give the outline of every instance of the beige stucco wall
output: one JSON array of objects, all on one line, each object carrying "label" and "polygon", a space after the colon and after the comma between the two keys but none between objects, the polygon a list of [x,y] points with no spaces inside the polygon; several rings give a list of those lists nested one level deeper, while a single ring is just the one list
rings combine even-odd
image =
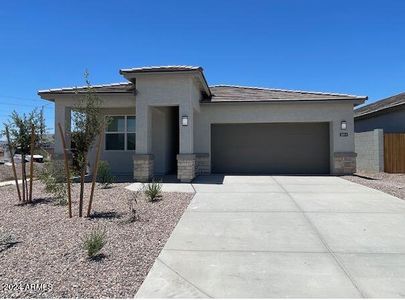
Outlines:
[{"label": "beige stucco wall", "polygon": [[199,111],[201,97],[199,90],[196,84],[196,80],[193,76],[181,74],[161,74],[159,75],[152,75],[138,76],[136,79],[137,99],[136,105],[138,113],[137,124],[138,131],[137,134],[137,145],[140,145],[137,149],[137,154],[150,154],[152,151],[152,136],[151,109],[155,106],[179,106],[179,119],[185,115],[189,118],[189,126],[180,126],[179,139],[180,149],[180,153],[194,153],[193,121],[194,113]]},{"label": "beige stucco wall", "polygon": [[[321,103],[310,103],[291,103],[287,104],[275,103],[207,104],[202,104],[199,113],[195,113],[194,118],[195,122],[194,127],[194,147],[195,153],[206,153],[211,154],[211,124],[220,123],[261,123],[284,122],[330,122],[330,128],[331,171],[333,169],[333,152],[354,152],[353,115],[353,104],[349,102]],[[347,137],[340,136],[340,127],[343,120],[347,121]]]},{"label": "beige stucco wall", "polygon": [[[104,94],[99,96],[103,101],[103,107],[102,112],[104,117],[107,115],[136,115],[135,102],[135,96],[129,93],[127,94]],[[100,154],[100,159],[109,161],[113,172],[117,174],[132,174],[133,168],[132,158],[135,151],[123,151],[119,150],[109,151],[105,151],[105,139],[103,139],[102,150]],[[63,127],[70,127],[62,123],[69,123],[69,116],[71,111],[80,100],[79,95],[59,95],[55,97],[55,125],[56,131],[58,122],[60,122]],[[61,154],[62,152],[61,140],[59,132],[56,132],[55,139],[55,154]],[[91,169],[95,160],[95,147],[93,147],[88,156],[89,162]]]},{"label": "beige stucco wall", "polygon": [[[179,125],[179,154],[206,153],[211,155],[211,124],[220,123],[260,123],[283,122],[330,122],[330,136],[331,170],[333,170],[333,152],[354,152],[353,115],[353,103],[348,101],[321,103],[322,102],[264,103],[200,104],[201,93],[195,76],[182,74],[153,75],[137,76],[136,81],[137,96],[131,93],[119,94],[104,94],[100,95],[104,102],[104,114],[129,115],[136,114],[136,154],[153,154],[155,158],[154,173],[159,174],[165,173],[169,168],[169,161],[173,156],[168,145],[172,143],[166,127],[175,122]],[[105,151],[104,142],[101,159],[110,161],[113,172],[123,174],[131,174],[133,170],[133,157],[135,151]],[[70,107],[74,107],[78,100],[78,95],[58,95],[55,99],[55,124],[67,118]],[[163,106],[178,107],[179,113],[178,120],[174,120],[172,115]],[[347,123],[347,130],[348,136],[340,136],[340,124],[344,119]],[[56,133],[55,149],[56,153],[61,153],[60,136]],[[187,115],[189,119],[189,126],[181,126],[180,122],[182,115]],[[94,162],[95,154],[93,149],[89,156],[90,163]]]}]

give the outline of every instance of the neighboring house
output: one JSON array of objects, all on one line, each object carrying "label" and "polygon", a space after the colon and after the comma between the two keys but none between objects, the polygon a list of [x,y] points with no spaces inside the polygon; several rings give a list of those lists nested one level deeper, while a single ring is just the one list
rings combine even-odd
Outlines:
[{"label": "neighboring house", "polygon": [[401,93],[375,102],[356,109],[354,113],[355,117],[355,148],[358,155],[358,171],[377,172],[400,173],[405,173],[405,93]]},{"label": "neighboring house", "polygon": [[54,154],[54,138],[55,140],[54,134],[45,134],[43,137],[43,142],[42,140],[41,148],[46,151],[49,155],[53,156]]},{"label": "neighboring house", "polygon": [[[155,175],[176,174],[181,181],[188,182],[199,174],[222,173],[245,174],[347,174],[355,171],[353,107],[364,102],[368,98],[350,95],[223,85],[208,86],[202,67],[176,66],[123,69],[119,72],[130,82],[93,86],[103,101],[103,115],[112,117],[112,121],[106,130],[101,159],[108,160],[115,173],[133,173],[136,180],[147,181]],[[62,88],[38,91],[42,98],[55,102],[55,125],[59,124],[69,129],[71,110],[85,89],[81,88]],[[58,133],[55,137],[55,153],[62,153],[61,141]],[[94,149],[88,159],[94,163]]]},{"label": "neighboring house", "polygon": [[360,132],[371,131],[375,129],[382,129],[386,133],[398,133],[405,132],[405,92],[388,98],[377,101],[359,108],[355,110],[355,132]]},{"label": "neighboring house", "polygon": [[0,141],[0,159],[3,160],[8,161],[10,159],[10,155],[8,149],[8,145],[6,141]]}]

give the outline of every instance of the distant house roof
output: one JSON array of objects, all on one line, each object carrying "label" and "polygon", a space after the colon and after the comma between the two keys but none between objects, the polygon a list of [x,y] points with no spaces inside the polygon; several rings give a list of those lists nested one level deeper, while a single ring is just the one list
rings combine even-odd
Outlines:
[{"label": "distant house roof", "polygon": [[215,85],[210,87],[212,94],[212,98],[204,101],[204,102],[215,103],[240,102],[267,102],[290,101],[320,101],[343,100],[357,100],[361,103],[368,98],[365,96],[359,96],[344,94],[330,93],[303,91],[267,88],[225,85]]},{"label": "distant house roof", "polygon": [[174,65],[173,65],[169,66],[151,66],[134,68],[122,69],[120,70],[120,74],[135,73],[145,73],[160,72],[158,73],[165,72],[177,72],[198,71],[203,71],[203,68],[199,66]]},{"label": "distant house roof", "polygon": [[[116,83],[96,85],[92,85],[92,88],[98,93],[127,93],[131,92],[133,88],[133,84],[130,82],[122,82],[120,83]],[[85,86],[80,86],[78,87],[67,87],[51,89],[43,90],[38,90],[38,95],[43,96],[41,95],[56,94],[72,94],[85,92],[87,87]]]},{"label": "distant house roof", "polygon": [[355,118],[365,118],[369,116],[371,116],[377,113],[381,113],[387,110],[396,108],[405,104],[405,92],[404,92],[375,102],[364,106],[359,108],[354,111],[354,114]]}]

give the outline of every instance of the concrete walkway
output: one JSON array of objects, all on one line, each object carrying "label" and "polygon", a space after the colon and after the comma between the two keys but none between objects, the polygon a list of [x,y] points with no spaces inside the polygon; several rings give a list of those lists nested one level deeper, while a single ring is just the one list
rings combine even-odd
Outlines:
[{"label": "concrete walkway", "polygon": [[[15,180],[9,180],[7,181],[1,181],[0,183],[0,187],[12,185],[16,185]],[[18,180],[18,183],[21,184],[22,182],[22,180]],[[31,181],[29,180],[31,179],[27,178],[27,182]],[[34,179],[35,181],[35,178]]]},{"label": "concrete walkway", "polygon": [[335,177],[251,176],[202,177],[192,185],[197,193],[164,247],[136,296],[140,298],[196,297],[237,298],[335,297],[405,297],[405,201],[375,190]]}]

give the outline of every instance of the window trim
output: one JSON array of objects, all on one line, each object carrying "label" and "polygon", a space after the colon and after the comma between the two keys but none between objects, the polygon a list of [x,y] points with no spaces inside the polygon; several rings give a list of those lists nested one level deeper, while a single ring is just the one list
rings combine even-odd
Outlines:
[{"label": "window trim", "polygon": [[[106,119],[112,117],[124,117],[124,131],[108,131],[108,126],[104,132],[104,151],[107,152],[135,152],[136,150],[136,143],[135,145],[135,149],[133,150],[128,150],[127,138],[127,134],[135,134],[135,138],[136,136],[136,129],[135,127],[135,131],[126,131],[128,130],[127,125],[127,118],[130,117],[135,117],[135,122],[136,120],[136,115],[134,114],[127,115],[123,114],[108,114],[103,117]],[[107,134],[124,134],[124,149],[120,150],[111,150],[105,148],[107,148],[107,144],[106,139],[107,141]]]}]

